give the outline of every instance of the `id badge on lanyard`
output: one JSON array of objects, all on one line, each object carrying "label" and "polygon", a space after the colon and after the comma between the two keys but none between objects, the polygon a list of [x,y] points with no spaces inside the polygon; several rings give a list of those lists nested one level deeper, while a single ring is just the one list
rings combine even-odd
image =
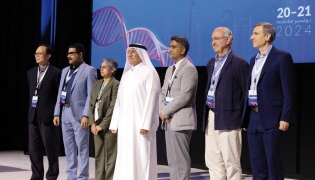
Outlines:
[{"label": "id badge on lanyard", "polygon": [[212,107],[214,102],[213,100],[214,100],[213,96],[214,98],[214,91],[209,90],[208,93],[206,103],[207,106]]},{"label": "id badge on lanyard", "polygon": [[32,108],[36,108],[37,107],[38,97],[37,95],[36,95],[32,97],[32,102],[31,106]]},{"label": "id badge on lanyard", "polygon": [[248,96],[249,94],[248,99],[248,106],[258,106],[257,95],[257,91],[255,90],[249,90]]},{"label": "id badge on lanyard", "polygon": [[99,109],[99,104],[101,101],[101,100],[97,98],[95,105],[94,112],[94,120],[97,121],[99,117],[98,111]]},{"label": "id badge on lanyard", "polygon": [[166,99],[165,106],[169,104],[174,98],[168,97],[166,97]]},{"label": "id badge on lanyard", "polygon": [[35,89],[35,94],[36,95],[32,96],[32,101],[31,106],[32,108],[36,108],[37,106],[38,99],[38,95],[37,94],[41,83],[47,71],[48,67],[47,67],[45,71],[43,73],[40,79],[38,79],[40,72],[38,68],[37,77],[37,85]]},{"label": "id badge on lanyard", "polygon": [[71,78],[78,70],[78,67],[69,77],[70,69],[69,70],[66,77],[65,82],[63,89],[63,91],[61,93],[60,102],[61,104],[65,104],[66,100],[67,93],[66,91],[66,87],[68,83]]},{"label": "id badge on lanyard", "polygon": [[98,110],[99,109],[97,105],[97,108],[95,105],[94,112],[94,120],[97,121],[99,117]]},{"label": "id badge on lanyard", "polygon": [[65,104],[66,100],[66,96],[67,92],[66,91],[62,91],[61,93],[60,102],[61,104]]},{"label": "id badge on lanyard", "polygon": [[170,90],[174,80],[174,76],[172,76],[168,83],[168,88],[166,96],[165,106],[169,104],[174,98],[170,97],[168,97],[170,94]]}]

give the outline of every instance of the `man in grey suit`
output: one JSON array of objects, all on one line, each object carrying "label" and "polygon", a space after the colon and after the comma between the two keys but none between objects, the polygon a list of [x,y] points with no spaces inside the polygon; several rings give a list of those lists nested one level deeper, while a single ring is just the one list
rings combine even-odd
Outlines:
[{"label": "man in grey suit", "polygon": [[165,135],[167,155],[168,163],[170,171],[170,180],[190,180],[190,174],[191,162],[189,152],[189,147],[192,131],[196,129],[197,125],[196,111],[196,107],[195,103],[198,80],[198,74],[195,67],[186,56],[189,49],[189,43],[186,37],[180,36],[174,36],[171,38],[170,49],[169,47],[170,58],[174,60],[175,64],[171,66],[167,69],[161,94],[159,99],[160,111],[159,115],[162,121],[162,127],[165,131]]},{"label": "man in grey suit", "polygon": [[[66,173],[68,174],[68,180],[88,180],[89,174],[89,106],[90,96],[94,82],[97,80],[97,72],[95,68],[84,63],[83,59],[85,52],[83,45],[78,43],[74,43],[69,46],[67,56],[70,65],[62,70],[61,78],[58,91],[57,102],[55,108],[53,121],[55,126],[60,126],[60,121],[59,116],[61,107],[62,115],[61,119],[63,138],[65,149],[67,165]],[[81,169],[77,178],[77,168]]]}]

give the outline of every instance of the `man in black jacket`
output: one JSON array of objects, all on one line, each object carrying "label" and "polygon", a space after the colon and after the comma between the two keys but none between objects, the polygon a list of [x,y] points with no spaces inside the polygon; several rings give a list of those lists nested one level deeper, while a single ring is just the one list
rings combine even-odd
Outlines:
[{"label": "man in black jacket", "polygon": [[54,115],[53,115],[57,97],[61,71],[48,63],[52,53],[52,48],[47,45],[43,44],[39,45],[34,55],[38,66],[28,70],[27,75],[28,84],[30,92],[28,120],[29,122],[29,154],[31,163],[32,175],[31,180],[44,180],[43,150],[45,149],[49,166],[46,175],[46,179],[51,180],[56,180],[59,174],[58,153],[56,142],[56,134],[53,122]]}]

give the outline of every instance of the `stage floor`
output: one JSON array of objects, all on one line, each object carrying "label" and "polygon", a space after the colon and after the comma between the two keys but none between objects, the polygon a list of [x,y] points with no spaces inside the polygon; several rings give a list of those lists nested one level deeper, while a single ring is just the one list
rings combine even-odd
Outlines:
[{"label": "stage floor", "polygon": [[[25,180],[30,179],[31,175],[31,167],[29,157],[28,155],[24,155],[24,151],[0,151],[0,180]],[[204,170],[192,168],[191,171],[191,180],[210,180],[210,178],[207,170]],[[59,157],[59,163],[60,171],[58,179],[62,180],[66,180],[67,176],[65,171],[66,169],[66,160],[64,156]],[[158,180],[169,180],[168,166],[158,165]],[[90,158],[90,166],[89,170],[90,176],[89,180],[94,180],[94,158]],[[244,180],[252,180],[251,176],[244,174],[243,177]],[[47,159],[48,158],[44,157],[45,168],[47,169]],[[285,179],[288,180],[290,179]]]}]

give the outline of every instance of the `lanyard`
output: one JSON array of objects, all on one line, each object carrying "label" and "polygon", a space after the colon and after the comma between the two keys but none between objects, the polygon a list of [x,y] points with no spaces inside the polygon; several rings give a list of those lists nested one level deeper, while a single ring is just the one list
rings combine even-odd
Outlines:
[{"label": "lanyard", "polygon": [[[254,67],[253,66],[254,71],[254,91],[256,88],[257,82],[257,78],[259,77],[256,77],[260,74],[266,60],[268,56],[270,51],[271,51],[272,45],[271,45],[263,55],[259,56],[259,55],[258,53],[256,57]],[[257,63],[256,65],[257,60],[258,59],[262,58],[260,57],[264,58],[264,59],[260,67],[257,70]],[[258,55],[258,57],[257,59],[257,57]]]},{"label": "lanyard", "polygon": [[214,86],[216,77],[219,75],[224,65],[227,58],[226,56],[226,58],[222,60],[224,61],[222,64],[215,74],[214,75],[214,71],[213,70],[212,80],[210,86],[210,90],[212,90],[213,86]]},{"label": "lanyard", "polygon": [[68,83],[71,78],[78,70],[78,67],[69,77],[70,71],[70,69],[68,70],[64,85],[64,91]]},{"label": "lanyard", "polygon": [[78,70],[78,67],[69,77],[70,71],[70,70],[69,68],[67,75],[66,80],[65,84],[66,82],[66,85],[71,78]]},{"label": "lanyard", "polygon": [[39,68],[38,67],[37,80],[37,84],[35,90],[35,96],[37,96],[37,92],[43,79],[43,78],[45,75],[49,67],[49,65],[43,73],[41,77],[42,78],[39,78],[40,72]]},{"label": "lanyard", "polygon": [[103,82],[100,90],[98,94],[97,101],[98,103],[101,97],[102,92],[104,89],[108,82],[104,83],[106,82]]},{"label": "lanyard", "polygon": [[175,78],[176,78],[175,73],[177,69],[178,68],[176,68],[171,77],[168,81],[168,87],[166,95],[166,97],[169,95],[171,87]]},{"label": "lanyard", "polygon": [[256,89],[258,74],[260,74],[263,66],[264,66],[265,60],[266,62],[267,57],[264,57],[264,59],[262,63],[258,69],[257,68],[256,64],[257,65],[256,61],[254,66],[253,68],[254,70],[254,91]]}]

